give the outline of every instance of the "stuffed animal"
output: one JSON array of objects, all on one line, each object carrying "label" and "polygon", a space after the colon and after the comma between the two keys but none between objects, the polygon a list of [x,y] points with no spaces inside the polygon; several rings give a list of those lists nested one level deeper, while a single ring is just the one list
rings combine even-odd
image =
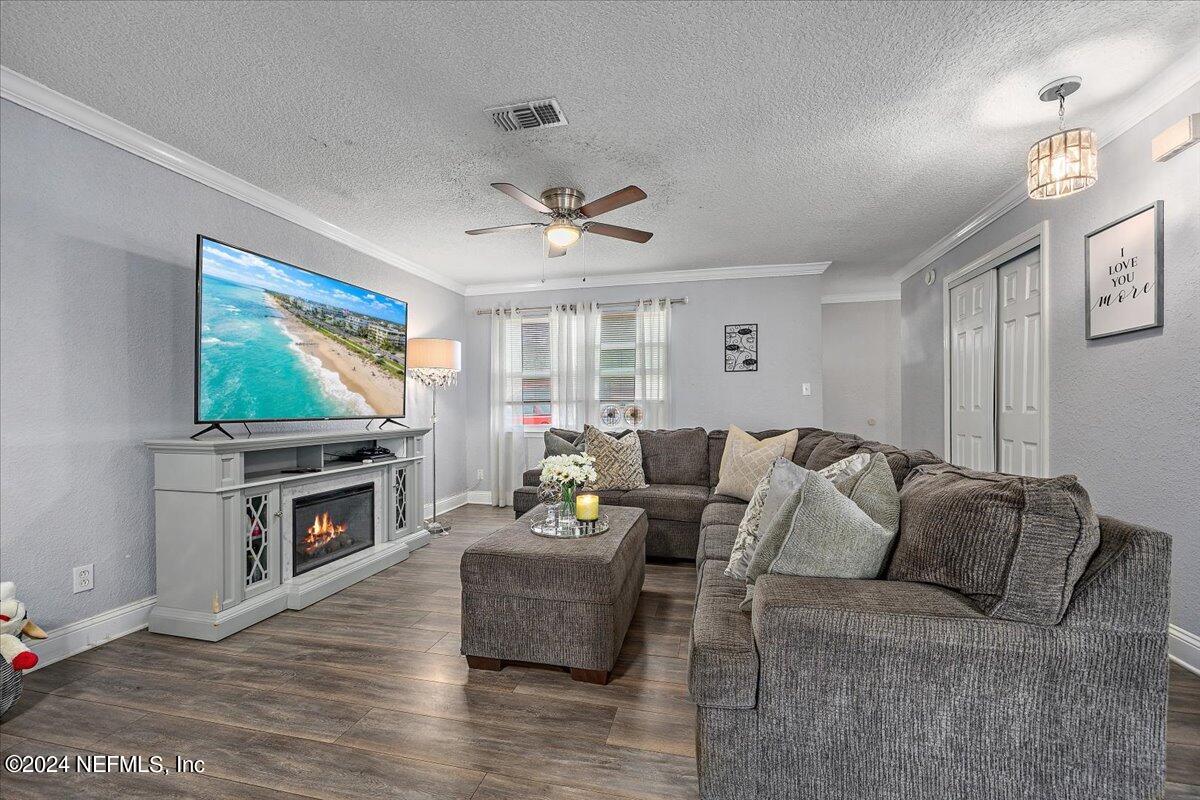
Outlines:
[{"label": "stuffed animal", "polygon": [[0,653],[13,670],[20,671],[29,669],[37,665],[38,657],[18,638],[21,634],[37,639],[45,639],[47,635],[39,626],[27,619],[25,605],[15,599],[15,585],[11,582],[0,582]]}]

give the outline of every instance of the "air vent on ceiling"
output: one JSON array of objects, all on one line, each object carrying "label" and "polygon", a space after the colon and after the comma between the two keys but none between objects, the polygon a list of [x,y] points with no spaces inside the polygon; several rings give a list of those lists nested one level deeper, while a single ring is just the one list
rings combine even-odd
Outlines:
[{"label": "air vent on ceiling", "polygon": [[495,125],[504,132],[512,132],[517,130],[559,126],[566,125],[567,121],[556,99],[548,99],[486,109]]}]

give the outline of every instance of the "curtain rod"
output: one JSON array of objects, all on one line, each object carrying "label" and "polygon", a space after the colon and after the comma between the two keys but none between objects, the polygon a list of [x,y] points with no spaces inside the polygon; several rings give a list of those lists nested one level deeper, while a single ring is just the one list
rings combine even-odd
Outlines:
[{"label": "curtain rod", "polygon": [[[630,301],[598,303],[597,307],[604,308],[623,306],[634,306],[642,300],[632,300]],[[513,311],[528,312],[532,312],[551,311],[551,306],[535,306],[533,307],[514,307]],[[682,297],[669,299],[669,304],[687,304],[689,299],[686,296]],[[476,309],[476,315],[492,315],[494,311],[490,308]],[[570,307],[574,307],[579,304],[571,303],[566,305]],[[652,301],[653,299],[646,299],[646,303]]]}]

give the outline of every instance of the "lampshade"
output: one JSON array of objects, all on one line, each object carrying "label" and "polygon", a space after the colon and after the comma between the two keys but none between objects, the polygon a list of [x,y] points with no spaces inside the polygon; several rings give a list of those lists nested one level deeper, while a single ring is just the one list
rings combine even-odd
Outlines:
[{"label": "lampshade", "polygon": [[455,340],[431,338],[415,338],[409,340],[406,358],[406,374],[428,387],[448,387],[453,385],[461,368],[461,343]]},{"label": "lampshade", "polygon": [[408,368],[427,368],[451,370],[456,372],[461,370],[461,343],[455,340],[434,338],[413,338],[408,341],[406,360]]},{"label": "lampshade", "polygon": [[1031,199],[1045,199],[1063,197],[1088,188],[1096,183],[1098,174],[1097,155],[1094,132],[1086,128],[1077,128],[1057,132],[1038,141],[1029,149],[1027,189]]}]

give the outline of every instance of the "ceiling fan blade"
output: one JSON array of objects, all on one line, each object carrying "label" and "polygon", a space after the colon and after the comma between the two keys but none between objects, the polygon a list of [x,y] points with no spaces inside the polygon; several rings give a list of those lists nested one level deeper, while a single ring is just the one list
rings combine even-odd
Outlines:
[{"label": "ceiling fan blade", "polygon": [[646,193],[637,186],[631,185],[605,196],[587,203],[580,207],[577,212],[580,216],[592,218],[627,205],[646,199]]},{"label": "ceiling fan blade", "polygon": [[646,243],[652,238],[653,233],[625,227],[593,222],[586,225],[585,230],[590,233],[594,233],[637,243]]},{"label": "ceiling fan blade", "polygon": [[491,186],[511,197],[531,209],[540,213],[551,214],[553,211],[539,200],[529,195],[511,184],[502,182],[500,183],[492,183]]},{"label": "ceiling fan blade", "polygon": [[468,235],[475,235],[522,230],[544,227],[543,223],[524,223],[504,226],[500,226],[469,230],[465,232]]},{"label": "ceiling fan blade", "polygon": [[547,243],[547,258],[554,258],[564,256],[567,252],[568,248],[564,247],[560,247]]}]

